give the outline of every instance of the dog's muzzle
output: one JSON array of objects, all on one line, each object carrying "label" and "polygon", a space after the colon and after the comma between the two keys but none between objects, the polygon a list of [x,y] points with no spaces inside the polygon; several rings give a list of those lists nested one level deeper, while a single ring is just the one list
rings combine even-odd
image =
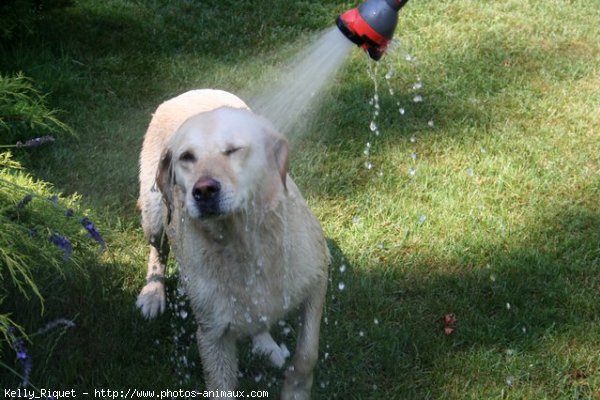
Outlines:
[{"label": "dog's muzzle", "polygon": [[192,196],[195,201],[198,210],[202,216],[217,215],[223,211],[220,209],[221,187],[220,182],[210,177],[205,177],[199,179],[194,185],[192,189]]}]

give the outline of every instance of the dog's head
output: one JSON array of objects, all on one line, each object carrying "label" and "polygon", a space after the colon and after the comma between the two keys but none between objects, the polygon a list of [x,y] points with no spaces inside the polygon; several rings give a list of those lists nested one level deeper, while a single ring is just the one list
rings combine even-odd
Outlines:
[{"label": "dog's head", "polygon": [[162,156],[157,172],[157,185],[169,207],[173,205],[175,192],[180,193],[187,212],[192,218],[204,218],[212,216],[226,215],[245,210],[258,204],[263,207],[276,198],[278,193],[285,191],[288,159],[288,142],[268,121],[248,110],[224,107],[215,110],[198,114],[188,119],[178,130],[169,142]]}]

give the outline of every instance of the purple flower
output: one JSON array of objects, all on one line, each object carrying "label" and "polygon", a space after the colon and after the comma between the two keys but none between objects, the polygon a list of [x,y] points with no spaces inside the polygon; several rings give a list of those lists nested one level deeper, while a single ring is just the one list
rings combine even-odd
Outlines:
[{"label": "purple flower", "polygon": [[104,251],[105,247],[105,243],[101,235],[93,223],[86,217],[82,218],[81,223],[84,227],[88,233],[88,236],[98,242],[100,246],[100,252]]},{"label": "purple flower", "polygon": [[24,142],[18,141],[15,146],[15,147],[20,148],[28,148],[37,147],[45,143],[52,142],[55,140],[52,136],[41,136],[43,137],[39,137],[31,139],[30,139]]},{"label": "purple flower", "polygon": [[66,261],[69,259],[72,253],[72,245],[70,241],[65,237],[59,234],[55,233],[49,237],[50,242],[52,243],[63,251],[63,260]]},{"label": "purple flower", "polygon": [[22,209],[29,203],[30,203],[33,198],[33,195],[29,194],[28,194],[20,200],[16,207],[18,210]]},{"label": "purple flower", "polygon": [[14,326],[10,326],[7,330],[8,335],[11,339],[10,345],[16,353],[17,359],[20,363],[22,368],[22,386],[24,387],[28,386],[32,368],[32,361],[27,352],[27,349],[24,342],[22,338],[17,336],[16,328]]}]

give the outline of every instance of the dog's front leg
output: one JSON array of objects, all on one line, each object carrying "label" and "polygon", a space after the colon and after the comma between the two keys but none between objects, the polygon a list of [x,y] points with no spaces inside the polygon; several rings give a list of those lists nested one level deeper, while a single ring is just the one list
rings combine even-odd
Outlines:
[{"label": "dog's front leg", "polygon": [[[200,326],[197,332],[197,341],[203,367],[205,383],[209,391],[226,392],[230,393],[234,391],[237,384],[238,364],[236,346],[236,339],[232,333],[222,329],[210,329]],[[218,397],[227,399],[230,397]]]},{"label": "dog's front leg", "polygon": [[301,320],[295,353],[293,359],[292,366],[286,371],[286,375],[281,397],[284,400],[309,400],[313,381],[313,370],[318,360],[319,339],[320,325],[325,297],[326,283],[323,283],[314,288],[312,295],[303,303],[301,310]]},{"label": "dog's front leg", "polygon": [[146,278],[146,284],[142,289],[137,299],[136,304],[146,318],[153,318],[164,312],[166,304],[164,278],[167,260],[169,252],[169,247],[166,237],[163,236],[162,239],[151,241],[150,251],[148,263],[148,268]]}]

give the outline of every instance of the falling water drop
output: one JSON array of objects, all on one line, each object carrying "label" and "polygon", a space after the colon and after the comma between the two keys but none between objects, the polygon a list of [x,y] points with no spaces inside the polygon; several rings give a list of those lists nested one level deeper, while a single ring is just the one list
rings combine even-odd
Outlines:
[{"label": "falling water drop", "polygon": [[345,288],[346,287],[344,282],[339,282],[338,285],[338,289],[341,291],[343,291]]}]

